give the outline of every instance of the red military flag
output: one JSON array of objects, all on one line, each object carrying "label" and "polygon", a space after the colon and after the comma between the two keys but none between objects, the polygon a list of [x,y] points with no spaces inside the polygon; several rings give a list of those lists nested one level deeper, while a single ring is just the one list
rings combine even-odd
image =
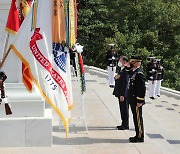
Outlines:
[{"label": "red military flag", "polygon": [[[18,31],[21,25],[24,20],[30,9],[31,4],[31,0],[12,0],[11,5],[7,22],[6,27],[6,32],[7,30],[10,34],[14,34],[15,35]],[[22,79],[26,87],[29,91],[32,91],[32,79],[29,72],[28,67],[22,63]]]},{"label": "red military flag", "polygon": [[12,0],[10,9],[8,18],[6,26],[6,30],[10,33],[15,34],[17,33],[22,23],[30,8],[31,4],[31,0]]}]

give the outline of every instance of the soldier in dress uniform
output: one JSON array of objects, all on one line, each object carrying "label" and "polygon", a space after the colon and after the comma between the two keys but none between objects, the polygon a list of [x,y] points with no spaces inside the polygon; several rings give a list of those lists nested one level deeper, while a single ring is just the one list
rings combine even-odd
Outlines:
[{"label": "soldier in dress uniform", "polygon": [[142,112],[142,107],[145,103],[145,94],[146,90],[145,83],[145,78],[141,68],[140,69],[142,59],[140,57],[132,56],[130,62],[131,67],[132,69],[130,79],[127,99],[129,104],[130,104],[133,116],[133,118],[136,134],[134,137],[130,137],[129,140],[129,141],[134,143],[139,142],[144,142],[144,130]]},{"label": "soldier in dress uniform", "polygon": [[119,126],[117,126],[118,130],[122,130],[129,129],[129,104],[127,102],[127,93],[129,78],[128,73],[127,75],[125,66],[126,67],[128,62],[128,58],[125,56],[121,56],[119,60],[118,65],[120,68],[119,72],[118,73],[115,77],[115,87],[113,93],[118,99],[119,101],[120,112],[122,124]]},{"label": "soldier in dress uniform", "polygon": [[149,88],[149,96],[151,99],[155,99],[155,96],[156,82],[157,84],[156,79],[157,74],[156,65],[156,60],[155,58],[157,57],[149,57],[150,61],[147,65],[146,70],[147,74],[147,78],[149,87],[148,90]]},{"label": "soldier in dress uniform", "polygon": [[109,48],[110,47],[108,52],[106,54],[106,59],[107,63],[108,75],[109,85],[112,89],[115,85],[115,81],[114,79],[116,71],[116,67],[118,59],[118,56],[114,49],[114,44],[109,44]]},{"label": "soldier in dress uniform", "polygon": [[164,71],[163,67],[160,62],[161,60],[160,59],[156,59],[156,67],[157,73],[156,77],[157,83],[156,84],[155,95],[159,97],[160,97],[160,91],[161,83],[164,77]]}]

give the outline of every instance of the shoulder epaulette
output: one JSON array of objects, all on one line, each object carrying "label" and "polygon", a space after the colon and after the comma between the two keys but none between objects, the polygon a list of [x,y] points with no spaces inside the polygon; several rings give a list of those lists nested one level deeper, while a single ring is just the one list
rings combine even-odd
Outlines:
[{"label": "shoulder epaulette", "polygon": [[132,71],[127,69],[126,69],[127,72]]},{"label": "shoulder epaulette", "polygon": [[143,72],[136,72],[139,74],[143,74]]},{"label": "shoulder epaulette", "polygon": [[127,72],[131,71],[131,68],[129,67],[125,67],[125,69]]}]

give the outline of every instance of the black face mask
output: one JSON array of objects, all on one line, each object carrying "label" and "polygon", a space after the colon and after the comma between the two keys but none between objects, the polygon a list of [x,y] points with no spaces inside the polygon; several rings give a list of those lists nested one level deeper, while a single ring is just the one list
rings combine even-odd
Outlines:
[{"label": "black face mask", "polygon": [[131,63],[130,66],[131,69],[135,66]]},{"label": "black face mask", "polygon": [[125,69],[126,67],[126,73],[131,76],[133,71],[132,72],[132,68],[131,63],[129,67],[126,66]]}]

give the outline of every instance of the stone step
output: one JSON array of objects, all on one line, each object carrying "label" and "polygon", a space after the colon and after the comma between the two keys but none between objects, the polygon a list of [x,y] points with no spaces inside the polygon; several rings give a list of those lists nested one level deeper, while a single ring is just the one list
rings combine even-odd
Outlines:
[{"label": "stone step", "polygon": [[[25,87],[24,88],[23,84],[8,84],[4,85],[6,86],[5,90],[7,97],[7,99],[11,107],[12,111],[12,115],[8,115],[8,117],[40,117],[44,116],[45,102],[41,97],[39,93],[34,89],[32,92],[33,93],[29,93]],[[5,109],[4,104],[1,104],[0,107],[0,118],[5,117],[7,117],[5,113]]]},{"label": "stone step", "polygon": [[5,113],[5,108],[4,104],[1,104],[0,107],[0,118],[5,117],[3,118],[7,117],[11,118],[14,117],[40,117],[44,116],[45,102],[42,100],[23,100],[23,97],[22,100],[10,100],[9,103],[11,107],[12,113],[12,115],[8,115],[8,117]]},{"label": "stone step", "polygon": [[9,118],[0,118],[0,147],[43,147],[52,146],[52,109],[46,109],[43,117],[29,117]]}]

